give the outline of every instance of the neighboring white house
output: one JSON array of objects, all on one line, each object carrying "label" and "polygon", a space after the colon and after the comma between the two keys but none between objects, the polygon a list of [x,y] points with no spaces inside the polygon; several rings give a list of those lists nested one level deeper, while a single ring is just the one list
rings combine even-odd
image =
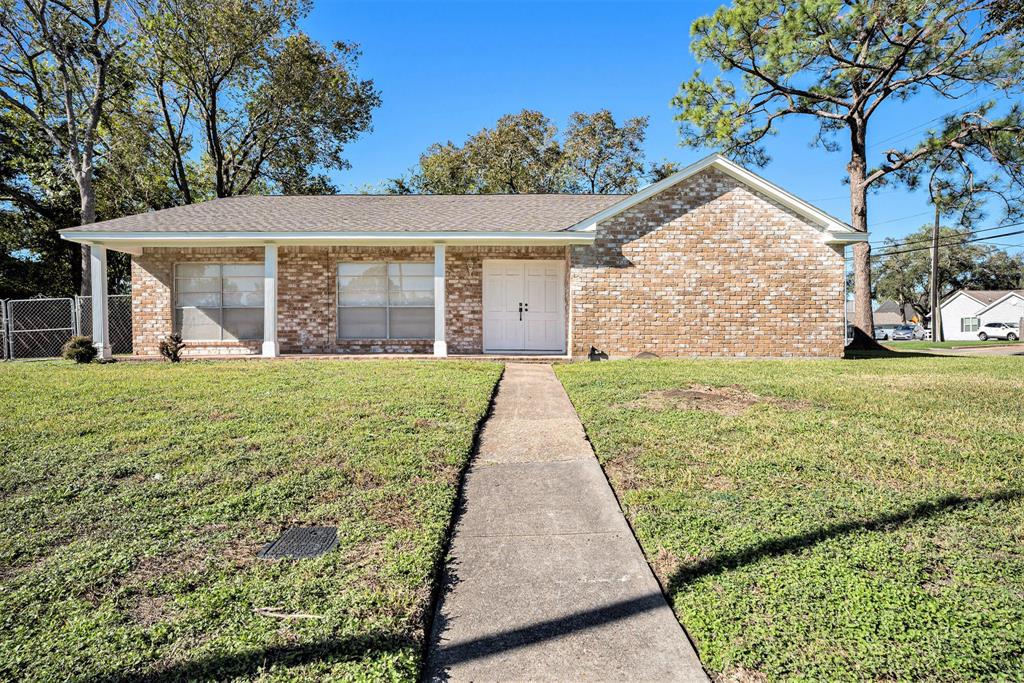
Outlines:
[{"label": "neighboring white house", "polygon": [[1024,290],[960,290],[946,298],[941,305],[943,335],[946,340],[976,340],[981,327],[986,323],[994,322],[1015,323],[1024,318]]}]

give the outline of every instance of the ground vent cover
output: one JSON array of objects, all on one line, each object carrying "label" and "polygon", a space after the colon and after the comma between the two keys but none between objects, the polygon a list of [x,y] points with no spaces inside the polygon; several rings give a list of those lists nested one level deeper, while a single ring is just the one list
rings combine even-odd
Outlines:
[{"label": "ground vent cover", "polygon": [[266,545],[257,552],[257,557],[265,559],[277,559],[281,558],[302,559],[320,556],[332,550],[337,544],[337,535],[335,527],[293,527],[285,530],[278,539]]}]

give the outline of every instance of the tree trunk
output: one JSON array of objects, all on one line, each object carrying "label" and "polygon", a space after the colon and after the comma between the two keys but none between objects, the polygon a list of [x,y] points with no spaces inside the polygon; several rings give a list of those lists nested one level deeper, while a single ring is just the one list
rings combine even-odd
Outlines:
[{"label": "tree trunk", "polygon": [[940,210],[936,203],[932,232],[929,286],[931,319],[930,325],[933,341],[942,341],[941,317],[939,296],[940,284],[938,280],[939,270],[939,242]]},{"label": "tree trunk", "polygon": [[[860,349],[878,349],[882,347],[874,341],[873,317],[871,303],[870,245],[866,242],[854,244],[853,251],[854,281],[854,298],[855,312],[853,326],[853,339],[849,348]],[[851,125],[851,157],[847,167],[850,185],[851,207],[851,226],[859,232],[867,232],[866,146],[864,126]]]},{"label": "tree trunk", "polygon": [[[96,222],[96,201],[91,169],[87,169],[82,171],[78,180],[78,184],[80,192],[80,225],[86,225]],[[80,260],[81,264],[76,288],[80,295],[85,296],[90,295],[91,281],[91,264],[90,260],[91,252],[89,246],[82,244],[80,251]]]}]

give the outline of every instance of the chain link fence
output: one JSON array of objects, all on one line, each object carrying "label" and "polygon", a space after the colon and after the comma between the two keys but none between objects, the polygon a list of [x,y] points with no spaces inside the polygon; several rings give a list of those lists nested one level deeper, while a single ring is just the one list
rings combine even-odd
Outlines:
[{"label": "chain link fence", "polygon": [[[112,353],[117,354],[130,354],[132,350],[132,322],[131,299],[130,295],[108,295],[108,327]],[[92,336],[92,310],[91,296],[76,297],[77,303],[78,334]]]},{"label": "chain link fence", "polygon": [[[37,298],[0,301],[0,358],[13,359],[47,358],[60,356],[63,345],[74,335],[91,336],[91,297],[56,298],[38,297]],[[112,350],[115,354],[132,353],[131,315],[131,295],[112,295],[108,297],[109,303],[108,319]]]},{"label": "chain link fence", "polygon": [[0,360],[5,360],[9,357],[7,325],[7,315],[6,313],[7,305],[0,299]]}]

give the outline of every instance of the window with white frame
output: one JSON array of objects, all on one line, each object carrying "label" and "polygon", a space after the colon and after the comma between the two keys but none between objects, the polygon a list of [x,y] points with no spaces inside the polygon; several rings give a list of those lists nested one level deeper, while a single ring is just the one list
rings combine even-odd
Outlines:
[{"label": "window with white frame", "polygon": [[979,328],[979,318],[975,317],[965,317],[961,319],[961,332],[976,332]]},{"label": "window with white frame", "polygon": [[264,264],[234,264],[180,263],[175,266],[174,293],[174,328],[185,340],[198,341],[253,340],[263,339]]},{"label": "window with white frame", "polygon": [[394,262],[346,262],[337,265],[337,338],[350,340],[359,339],[432,339],[434,330],[434,291],[432,263]]}]

